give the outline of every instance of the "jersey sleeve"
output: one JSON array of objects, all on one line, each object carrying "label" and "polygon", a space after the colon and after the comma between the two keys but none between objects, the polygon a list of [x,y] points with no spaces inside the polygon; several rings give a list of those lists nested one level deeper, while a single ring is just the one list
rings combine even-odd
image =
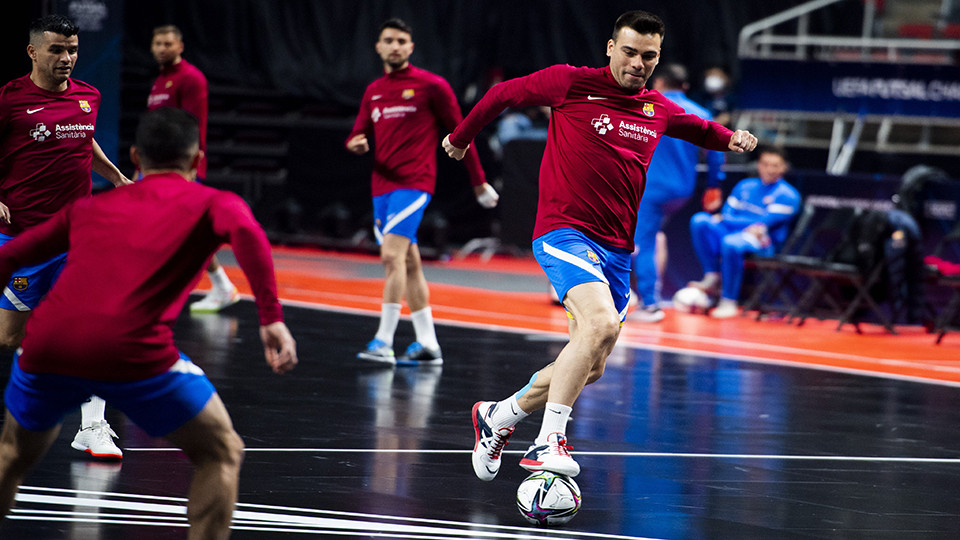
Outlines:
[{"label": "jersey sleeve", "polygon": [[73,209],[72,205],[39,225],[28,229],[0,247],[0,284],[8,283],[13,273],[18,269],[24,266],[38,264],[68,250],[69,244],[69,211]]},{"label": "jersey sleeve", "polygon": [[492,121],[504,110],[509,107],[528,106],[532,105],[556,107],[563,103],[573,82],[577,68],[567,65],[555,65],[525,76],[502,82],[492,87],[453,132],[449,140],[456,148],[465,148],[474,139],[481,129]]},{"label": "jersey sleeve", "polygon": [[201,121],[207,118],[208,108],[208,86],[206,80],[200,77],[190,77],[185,80],[185,84],[179,88],[180,102],[180,108],[190,113]]},{"label": "jersey sleeve", "polygon": [[284,320],[279,302],[270,245],[262,228],[255,219],[246,203],[238,195],[228,192],[220,192],[217,197],[210,211],[214,233],[230,242],[238,263],[249,281],[255,298],[261,326]]},{"label": "jersey sleeve", "polygon": [[368,86],[361,100],[360,107],[353,127],[344,144],[345,146],[355,136],[361,134],[365,134],[369,139],[372,135],[373,131],[373,124],[370,115],[370,106],[371,86]]},{"label": "jersey sleeve", "polygon": [[700,117],[694,114],[687,114],[683,108],[669,100],[663,99],[669,116],[669,123],[665,135],[681,139],[710,150],[719,151],[726,151],[733,132],[721,124]]},{"label": "jersey sleeve", "polygon": [[[461,111],[452,88],[444,79],[438,77],[433,87],[433,98],[431,102],[431,108],[441,127],[447,132],[452,132],[463,119]],[[471,145],[467,151],[464,161],[472,186],[479,186],[487,181],[475,146]]]}]

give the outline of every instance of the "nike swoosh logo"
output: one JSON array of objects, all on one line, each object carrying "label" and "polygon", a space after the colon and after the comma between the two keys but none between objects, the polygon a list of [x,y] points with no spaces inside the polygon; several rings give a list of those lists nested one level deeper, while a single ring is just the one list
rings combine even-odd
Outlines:
[{"label": "nike swoosh logo", "polygon": [[29,115],[31,115],[44,109],[46,107],[39,107],[41,108],[33,109],[27,109],[26,112]]},{"label": "nike swoosh logo", "polygon": [[512,401],[510,404],[511,410],[514,415],[517,415],[518,413],[518,412],[514,407]]},{"label": "nike swoosh logo", "polygon": [[549,409],[549,411],[555,414],[561,414],[561,411],[552,409]]},{"label": "nike swoosh logo", "polygon": [[588,95],[587,98],[589,100],[604,100],[608,99],[607,97],[603,97],[597,96]]}]

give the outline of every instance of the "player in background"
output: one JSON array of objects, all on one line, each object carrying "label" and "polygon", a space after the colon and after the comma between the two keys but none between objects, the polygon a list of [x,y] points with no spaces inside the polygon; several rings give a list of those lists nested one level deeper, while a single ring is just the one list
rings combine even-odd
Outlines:
[{"label": "player in background", "polygon": [[[347,150],[358,155],[368,152],[372,141],[374,148],[374,164],[371,183],[374,212],[374,232],[380,247],[381,260],[386,272],[380,322],[375,336],[357,356],[361,359],[388,364],[409,365],[438,365],[442,363],[442,353],[436,336],[429,300],[429,294],[417,241],[417,230],[426,207],[434,192],[436,181],[436,149],[442,130],[452,130],[463,118],[451,86],[442,77],[409,64],[409,59],[414,49],[411,29],[403,20],[391,19],[381,24],[375,48],[383,63],[384,74],[366,88],[354,126],[346,141]],[[467,153],[466,165],[478,202],[486,208],[494,208],[498,199],[497,192],[487,183],[476,150]],[[398,360],[394,356],[393,341],[405,297],[410,311],[417,339]]]},{"label": "player in background", "polygon": [[773,147],[764,147],[759,153],[757,164],[758,177],[743,179],[735,185],[724,204],[722,212],[717,214],[698,212],[690,219],[690,230],[693,246],[704,271],[703,279],[687,284],[711,294],[721,291],[721,297],[717,307],[710,311],[710,317],[727,318],[738,315],[738,303],[744,271],[743,264],[746,253],[755,253],[760,256],[770,256],[779,251],[788,236],[791,223],[800,209],[801,197],[798,191],[782,177],[789,170],[785,150]]},{"label": "player in background", "polygon": [[[165,25],[154,28],[151,46],[151,51],[159,66],[160,74],[154,82],[148,97],[147,109],[152,110],[163,107],[179,108],[191,113],[198,119],[200,128],[200,147],[202,156],[197,173],[197,181],[203,183],[207,173],[206,144],[208,109],[208,83],[202,72],[182,57],[184,46],[182,32],[175,25]],[[214,313],[239,301],[239,293],[225,272],[215,254],[207,267],[207,274],[212,284],[212,289],[204,298],[190,305],[190,312],[195,313]]]},{"label": "player in background", "polygon": [[184,451],[195,467],[188,502],[189,538],[225,538],[229,535],[244,447],[218,394],[201,369],[176,349],[172,327],[208,259],[225,242],[230,242],[255,294],[266,361],[276,374],[286,372],[297,364],[296,344],[285,324],[277,293],[270,247],[263,231],[240,196],[193,183],[200,158],[197,120],[184,111],[167,108],[143,114],[130,155],[145,176],[138,184],[80,200],[0,248],[0,278],[7,279],[16,267],[44,260],[70,246],[70,256],[59,279],[28,322],[22,348],[15,358],[5,396],[6,412],[0,442],[0,514],[5,516],[27,471],[42,457],[57,436],[64,415],[94,392],[104,396],[151,436],[166,438]]},{"label": "player in background", "polygon": [[[9,82],[0,89],[0,245],[44,222],[72,201],[91,197],[91,169],[116,186],[131,183],[109,160],[94,139],[100,92],[92,86],[70,77],[78,56],[78,26],[61,15],[49,15],[33,21],[30,26],[27,53],[32,62],[31,73]],[[0,300],[0,346],[11,349],[19,348],[28,317],[59,275],[66,257],[64,252],[13,272]],[[116,436],[104,418],[105,402],[95,396],[81,406],[82,422],[71,447],[99,457],[121,459],[123,454],[113,440]]]},{"label": "player in background", "polygon": [[615,345],[629,300],[630,255],[634,247],[633,236],[649,161],[661,135],[679,138],[712,150],[752,151],[758,140],[747,131],[735,131],[688,113],[656,91],[643,89],[659,60],[665,25],[657,16],[643,11],[631,11],[619,16],[607,45],[608,67],[594,68],[557,65],[492,87],[457,128],[443,140],[443,147],[453,159],[462,159],[472,139],[507,106],[546,105],[552,107],[547,143],[540,171],[538,205],[533,244],[534,253],[568,312],[570,340],[554,361],[534,374],[527,385],[501,402],[483,401],[474,404],[475,446],[472,457],[475,473],[483,480],[492,480],[499,470],[501,453],[516,424],[536,409],[545,409],[540,431],[519,464],[529,471],[545,470],[575,477],[580,465],[570,456],[565,429],[574,403],[585,385],[595,381],[603,374],[605,360]]},{"label": "player in background", "polygon": [[[636,246],[632,263],[635,288],[643,306],[631,315],[630,320],[650,323],[659,322],[666,315],[659,305],[661,277],[667,259],[665,238],[661,241],[663,224],[677,211],[684,206],[694,191],[697,180],[697,167],[703,152],[708,166],[707,187],[702,200],[703,209],[709,212],[717,211],[721,205],[720,182],[726,177],[721,168],[724,161],[723,152],[707,151],[686,141],[667,137],[660,141],[647,169],[645,190],[640,205],[634,239]],[[652,77],[652,88],[690,113],[711,121],[710,112],[690,100],[685,93],[689,87],[686,67],[679,64],[660,65],[656,75]]]}]

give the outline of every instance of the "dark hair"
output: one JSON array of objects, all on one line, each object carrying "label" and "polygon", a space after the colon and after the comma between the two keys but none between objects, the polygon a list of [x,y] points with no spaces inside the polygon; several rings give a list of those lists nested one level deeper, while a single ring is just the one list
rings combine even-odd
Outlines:
[{"label": "dark hair", "polygon": [[681,89],[688,84],[688,74],[687,70],[682,64],[672,63],[663,66],[659,66],[653,78],[662,80],[667,87],[673,89]]},{"label": "dark hair", "polygon": [[663,39],[665,32],[665,26],[662,20],[657,16],[651,13],[640,10],[625,12],[616,20],[612,36],[612,40],[616,41],[620,31],[623,27],[629,27],[641,34],[658,34]]},{"label": "dark hair", "polygon": [[44,32],[50,32],[68,37],[77,35],[79,31],[79,26],[65,16],[53,14],[44,16],[35,20],[30,24],[29,31],[29,42],[35,45],[35,46],[42,42]]},{"label": "dark hair", "polygon": [[788,155],[786,150],[783,146],[775,145],[760,145],[756,150],[756,154],[759,158],[759,156],[765,153],[777,155],[781,157],[784,162],[789,162]]},{"label": "dark hair", "polygon": [[379,37],[385,29],[390,28],[398,30],[407,33],[412,37],[413,32],[411,27],[404,21],[398,18],[390,18],[381,24],[378,30],[377,36]]},{"label": "dark hair", "polygon": [[166,169],[189,170],[193,152],[199,143],[199,125],[196,117],[181,109],[165,107],[142,114],[136,131],[135,144],[144,169]]},{"label": "dark hair", "polygon": [[177,26],[170,24],[166,25],[158,26],[153,29],[153,36],[160,34],[173,33],[178,39],[182,41],[183,35],[181,31]]}]

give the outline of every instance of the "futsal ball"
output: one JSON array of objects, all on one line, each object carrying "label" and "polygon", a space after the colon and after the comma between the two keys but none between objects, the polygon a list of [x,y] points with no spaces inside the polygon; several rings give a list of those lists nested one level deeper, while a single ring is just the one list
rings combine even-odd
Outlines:
[{"label": "futsal ball", "polygon": [[582,498],[580,488],[572,478],[546,471],[539,471],[528,476],[519,486],[517,492],[517,506],[520,512],[527,521],[536,525],[560,525],[569,522],[579,510]]},{"label": "futsal ball", "polygon": [[711,301],[708,295],[701,289],[694,287],[686,287],[677,291],[673,297],[673,306],[675,310],[685,313],[705,313],[711,305]]}]

